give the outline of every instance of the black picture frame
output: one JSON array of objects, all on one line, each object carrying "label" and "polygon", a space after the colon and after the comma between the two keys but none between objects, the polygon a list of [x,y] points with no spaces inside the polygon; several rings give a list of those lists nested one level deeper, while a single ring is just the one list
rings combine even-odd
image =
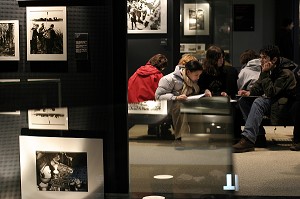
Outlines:
[{"label": "black picture frame", "polygon": [[255,29],[255,8],[254,4],[234,4],[233,11],[233,30],[236,31],[254,31]]}]

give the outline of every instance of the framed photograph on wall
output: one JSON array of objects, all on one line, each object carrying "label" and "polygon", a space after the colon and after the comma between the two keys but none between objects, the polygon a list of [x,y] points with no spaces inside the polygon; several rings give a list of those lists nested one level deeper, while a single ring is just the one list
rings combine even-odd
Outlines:
[{"label": "framed photograph on wall", "polygon": [[127,29],[129,34],[132,33],[138,34],[143,33],[167,33],[167,0],[157,0],[139,1],[135,1],[127,0]]},{"label": "framed photograph on wall", "polygon": [[196,3],[198,4],[192,3],[186,3],[188,4],[184,4],[184,35],[209,35],[209,20],[210,22],[209,7],[210,9],[209,3]]},{"label": "framed photograph on wall", "polygon": [[20,60],[19,51],[19,20],[0,20],[0,61]]},{"label": "framed photograph on wall", "polygon": [[92,199],[104,197],[104,178],[103,155],[103,139],[72,138],[58,137],[49,137],[29,136],[19,135],[20,153],[21,185],[21,198],[24,199],[41,198],[55,199],[60,198],[68,199],[79,198]]},{"label": "framed photograph on wall", "polygon": [[26,7],[27,33],[27,61],[67,61],[67,36],[66,19],[66,7]]},{"label": "framed photograph on wall", "polygon": [[180,46],[180,53],[195,53],[200,51],[204,51],[205,53],[205,44],[199,43],[181,43]]},{"label": "framed photograph on wall", "polygon": [[61,108],[50,108],[40,109],[28,110],[28,121],[29,129],[39,129],[60,130],[68,130],[68,110],[65,106]]}]

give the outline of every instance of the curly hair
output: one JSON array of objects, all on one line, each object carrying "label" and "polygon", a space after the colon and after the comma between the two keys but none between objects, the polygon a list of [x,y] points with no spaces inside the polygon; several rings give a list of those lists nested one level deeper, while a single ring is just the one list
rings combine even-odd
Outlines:
[{"label": "curly hair", "polygon": [[167,67],[168,65],[168,60],[166,56],[161,54],[158,54],[154,55],[154,56],[150,58],[148,62],[153,66],[159,69],[160,70],[161,70]]},{"label": "curly hair", "polygon": [[249,49],[245,50],[245,51],[241,53],[240,58],[240,62],[242,65],[246,64],[251,60],[259,58],[259,56],[255,51],[251,49]]}]

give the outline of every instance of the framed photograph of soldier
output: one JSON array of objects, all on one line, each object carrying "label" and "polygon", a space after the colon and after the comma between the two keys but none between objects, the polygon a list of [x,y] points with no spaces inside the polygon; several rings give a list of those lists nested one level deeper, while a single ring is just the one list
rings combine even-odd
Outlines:
[{"label": "framed photograph of soldier", "polygon": [[66,7],[53,7],[26,7],[27,45],[27,60],[30,61],[67,61],[67,44],[66,11]]}]

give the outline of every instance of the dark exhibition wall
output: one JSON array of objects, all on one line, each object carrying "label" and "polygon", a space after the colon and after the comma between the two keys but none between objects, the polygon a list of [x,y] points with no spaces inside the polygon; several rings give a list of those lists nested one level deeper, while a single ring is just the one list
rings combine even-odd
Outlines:
[{"label": "dark exhibition wall", "polygon": [[[12,61],[0,61],[0,91],[2,96],[0,102],[0,121],[1,125],[0,134],[0,159],[0,198],[7,199],[16,199],[21,198],[20,191],[19,135],[32,135],[47,136],[51,135],[51,131],[34,131],[28,130],[28,121],[27,110],[52,107],[57,105],[68,108],[69,130],[58,135],[62,135],[100,138],[104,139],[104,169],[105,193],[128,193],[128,143],[127,139],[126,66],[120,69],[120,63],[126,63],[126,22],[120,23],[120,19],[114,16],[125,14],[126,5],[116,1],[36,1],[0,0],[0,20],[19,20],[19,45],[20,59]],[[49,61],[45,60],[29,61],[27,57],[27,42],[26,7],[45,7],[49,6],[66,6],[67,61],[55,60]],[[77,33],[88,33],[88,59],[77,59],[75,38]],[[29,79],[55,80],[59,82],[53,83],[41,81],[37,83],[28,82]],[[6,115],[1,112],[20,110],[19,114]],[[5,82],[12,79],[18,82]],[[118,55],[118,59],[113,59],[114,55]],[[125,150],[117,151],[120,147]],[[53,131],[53,136],[58,134]],[[118,125],[113,124],[117,121]]]},{"label": "dark exhibition wall", "polygon": [[[158,53],[163,53],[168,57],[170,67],[163,72],[165,74],[171,72],[177,63],[181,55],[179,49],[181,43],[205,43],[205,49],[211,44],[215,44],[219,45],[225,49],[230,51],[230,60],[234,67],[240,69],[239,57],[240,53],[247,49],[253,49],[257,51],[264,45],[275,42],[275,34],[281,23],[282,19],[289,17],[293,19],[295,24],[293,31],[293,39],[295,44],[299,44],[299,24],[298,19],[299,7],[299,0],[286,1],[282,0],[270,1],[260,1],[252,0],[246,2],[242,0],[234,0],[224,1],[222,0],[208,1],[210,5],[210,28],[209,35],[184,35],[183,31],[183,8],[185,3],[203,3],[203,0],[190,0],[172,1],[168,0],[167,13],[168,11],[167,26],[167,33],[149,34],[128,34],[128,76],[130,77],[138,67],[145,64],[152,55]],[[254,20],[250,22],[255,25],[254,29],[247,29],[250,27],[237,27],[235,31],[233,22],[234,8],[245,4],[254,9]],[[232,30],[229,35],[227,32],[220,32],[219,27],[226,23],[231,25]],[[294,45],[294,56],[297,64],[299,61],[299,45]],[[167,46],[161,45],[161,40],[167,40]],[[249,38],[256,38],[257,42],[253,42]],[[180,22],[180,13],[181,17],[182,22]],[[282,12],[283,9],[287,12]],[[240,17],[236,16],[236,19]]]}]

